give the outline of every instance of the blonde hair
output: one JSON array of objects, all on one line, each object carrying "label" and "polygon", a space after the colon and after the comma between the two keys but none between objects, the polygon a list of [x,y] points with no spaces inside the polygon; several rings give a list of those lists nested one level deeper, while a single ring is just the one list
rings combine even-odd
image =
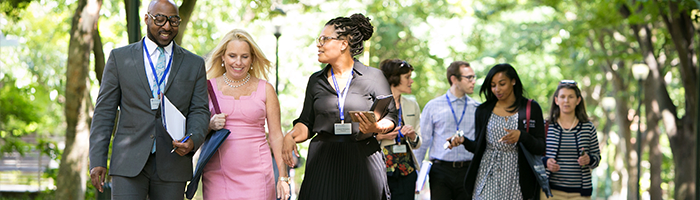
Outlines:
[{"label": "blonde hair", "polygon": [[267,75],[271,69],[270,61],[266,58],[259,46],[254,42],[250,34],[241,29],[234,29],[225,35],[224,37],[206,59],[207,79],[215,78],[221,76],[226,71],[224,67],[221,67],[222,63],[222,57],[226,51],[226,48],[229,42],[236,40],[248,43],[252,57],[252,67],[248,72],[254,77],[267,80]]}]

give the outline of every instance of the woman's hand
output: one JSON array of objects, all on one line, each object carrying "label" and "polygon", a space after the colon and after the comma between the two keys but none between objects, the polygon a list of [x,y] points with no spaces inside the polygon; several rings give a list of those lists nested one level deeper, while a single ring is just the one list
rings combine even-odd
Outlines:
[{"label": "woman's hand", "polygon": [[277,199],[286,200],[288,200],[289,199],[291,194],[290,191],[290,187],[289,182],[285,181],[278,180],[277,183]]},{"label": "woman's hand", "polygon": [[452,137],[447,138],[448,143],[449,141],[449,146],[445,147],[451,149],[454,147],[461,145],[464,141],[465,140],[464,137],[454,134]]},{"label": "woman's hand", "polygon": [[589,164],[590,164],[590,159],[589,155],[585,152],[584,148],[582,146],[581,150],[583,153],[583,155],[579,157],[577,161],[578,161],[579,165],[584,166],[585,166]]},{"label": "woman's hand", "polygon": [[223,129],[226,121],[226,118],[227,114],[221,113],[220,114],[216,114],[211,117],[209,124],[209,129],[212,130],[218,130]]},{"label": "woman's hand", "polygon": [[376,133],[380,134],[384,132],[379,126],[377,122],[372,122],[364,115],[357,113],[355,113],[355,115],[359,120],[360,118],[359,124],[359,128],[360,132],[367,134],[368,133]]},{"label": "woman's hand", "polygon": [[295,140],[294,141],[293,134],[291,133],[295,132],[293,130],[288,133],[287,133],[283,139],[282,153],[282,157],[285,163],[286,164],[290,167],[294,167],[296,163],[295,164],[296,161],[295,156],[299,157],[299,155]]},{"label": "woman's hand", "polygon": [[409,141],[415,141],[417,135],[413,127],[414,126],[409,125],[405,125],[401,127],[402,134],[405,134],[403,135],[411,140]]},{"label": "woman's hand", "polygon": [[521,133],[520,130],[515,129],[513,130],[505,128],[503,129],[507,132],[509,133],[501,138],[500,138],[499,142],[502,142],[508,144],[514,144],[518,142]]},{"label": "woman's hand", "polygon": [[550,157],[547,161],[546,165],[547,169],[548,169],[552,172],[556,172],[559,171],[560,167],[557,163],[555,159],[551,158]]},{"label": "woman's hand", "polygon": [[390,139],[391,140],[395,139],[398,135],[398,129],[401,127],[397,127],[395,130],[387,133],[382,134],[378,134],[376,135],[376,139],[381,141],[382,140]]}]

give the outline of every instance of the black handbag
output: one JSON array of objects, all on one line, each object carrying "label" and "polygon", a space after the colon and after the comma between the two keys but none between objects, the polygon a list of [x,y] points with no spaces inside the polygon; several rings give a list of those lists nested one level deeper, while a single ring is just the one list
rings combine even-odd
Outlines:
[{"label": "black handbag", "polygon": [[[200,179],[203,173],[204,168],[212,156],[217,152],[219,147],[223,143],[230,133],[230,131],[226,129],[221,129],[219,130],[214,130],[210,131],[200,149],[200,155],[192,178],[189,184],[186,189],[186,198],[191,199],[194,197],[194,194],[197,190]],[[210,81],[207,81],[208,85],[208,92],[213,104],[214,110],[216,114],[221,113],[218,102],[214,93],[214,91]]]},{"label": "black handbag", "polygon": [[[537,180],[539,185],[542,189],[542,190],[548,198],[552,196],[551,190],[549,185],[549,181],[548,177],[546,173],[546,168],[542,161],[543,155],[537,155],[531,154],[523,144],[519,143],[520,147],[522,150]],[[531,104],[532,100],[530,99],[527,104],[526,111],[526,128],[529,133],[530,123]]]}]

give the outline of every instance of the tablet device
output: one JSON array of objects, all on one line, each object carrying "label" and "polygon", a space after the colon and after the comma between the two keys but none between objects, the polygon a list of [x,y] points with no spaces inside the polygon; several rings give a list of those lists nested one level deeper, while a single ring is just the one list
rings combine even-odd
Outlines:
[{"label": "tablet device", "polygon": [[349,111],[351,118],[353,122],[360,122],[360,119],[354,115],[357,113],[358,113],[365,116],[366,117],[373,123],[377,121],[376,120],[375,113],[371,111]]}]

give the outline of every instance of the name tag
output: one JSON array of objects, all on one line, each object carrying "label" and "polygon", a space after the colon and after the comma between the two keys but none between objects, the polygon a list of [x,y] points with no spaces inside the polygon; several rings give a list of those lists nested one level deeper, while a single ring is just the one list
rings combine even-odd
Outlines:
[{"label": "name tag", "polygon": [[150,101],[151,109],[154,110],[158,109],[160,102],[160,100],[155,98],[151,98]]},{"label": "name tag", "polygon": [[334,125],[334,129],[335,135],[349,135],[353,132],[352,131],[351,123],[335,123]]},{"label": "name tag", "polygon": [[406,153],[407,151],[407,146],[405,145],[395,145],[393,146],[392,147],[393,153]]}]

